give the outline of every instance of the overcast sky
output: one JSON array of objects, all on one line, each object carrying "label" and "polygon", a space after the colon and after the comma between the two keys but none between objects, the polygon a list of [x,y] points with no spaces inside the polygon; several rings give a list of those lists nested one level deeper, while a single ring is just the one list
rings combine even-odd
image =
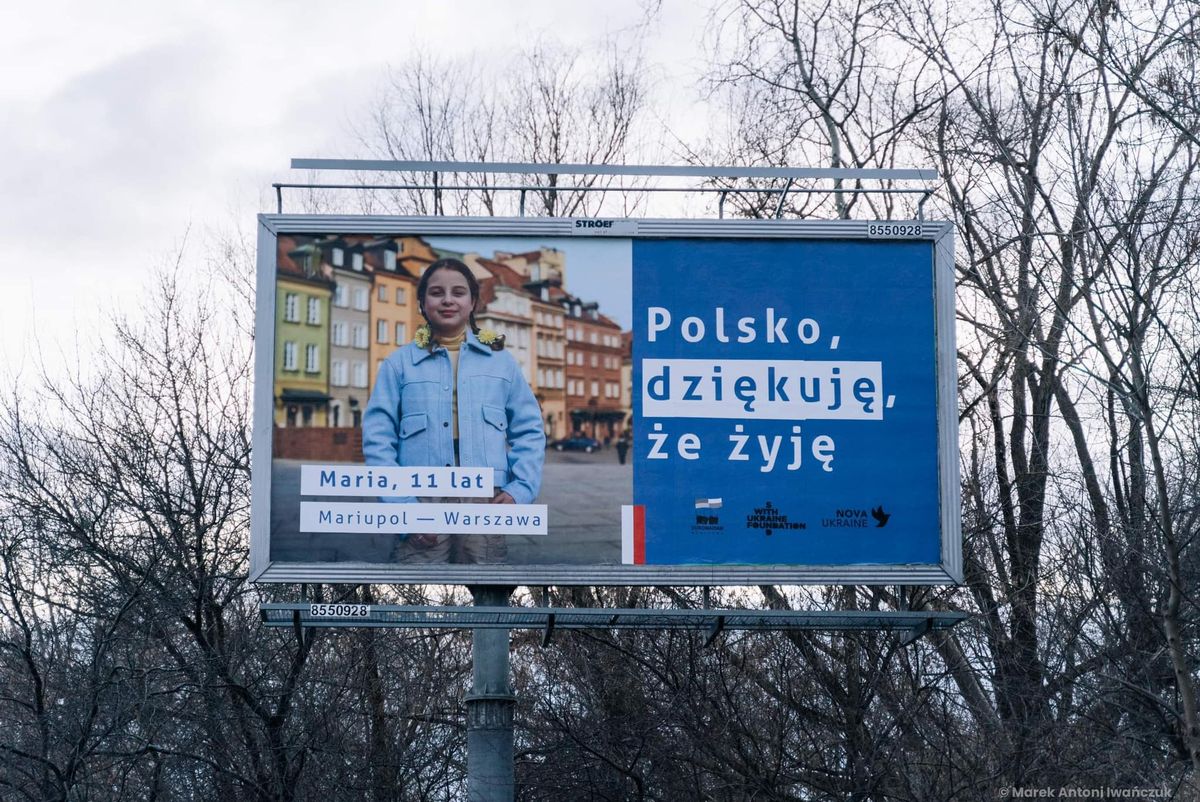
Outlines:
[{"label": "overcast sky", "polygon": [[[351,129],[378,94],[387,69],[418,47],[445,57],[485,54],[512,55],[538,35],[580,47],[641,22],[647,0],[572,2],[553,0],[306,2],[141,2],[143,1],[0,3],[0,184],[0,271],[2,356],[9,368],[18,367],[39,339],[42,349],[72,348],[76,333],[96,326],[99,315],[117,307],[133,309],[153,267],[173,260],[186,240],[185,264],[199,265],[196,252],[213,230],[252,226],[254,213],[274,210],[270,182],[305,179],[287,169],[290,158],[358,156]],[[654,68],[656,108],[664,118],[686,114],[703,61],[696,49],[705,20],[703,7],[681,0],[663,0],[646,53]]]}]

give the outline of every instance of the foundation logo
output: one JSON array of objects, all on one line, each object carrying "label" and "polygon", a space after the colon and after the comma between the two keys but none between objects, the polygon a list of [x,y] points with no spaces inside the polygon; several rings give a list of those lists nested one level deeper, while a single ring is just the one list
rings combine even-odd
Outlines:
[{"label": "foundation logo", "polygon": [[807,525],[803,522],[791,522],[787,515],[773,505],[772,501],[767,501],[763,506],[755,508],[751,514],[747,516],[746,525],[748,529],[761,529],[767,537],[771,536],[777,531],[805,530]]},{"label": "foundation logo", "polygon": [[891,514],[885,511],[883,505],[879,505],[869,510],[857,508],[839,508],[835,510],[834,517],[822,519],[822,528],[868,528],[874,522],[874,528],[884,528],[890,519]]},{"label": "foundation logo", "polygon": [[723,502],[721,498],[700,498],[695,500],[695,520],[692,528],[692,532],[709,531],[723,531],[724,527],[720,525],[719,516],[713,511],[722,508]]}]

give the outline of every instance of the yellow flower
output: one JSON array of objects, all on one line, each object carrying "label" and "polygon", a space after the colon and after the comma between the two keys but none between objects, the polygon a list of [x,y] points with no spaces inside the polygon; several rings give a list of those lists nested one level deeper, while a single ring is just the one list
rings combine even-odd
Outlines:
[{"label": "yellow flower", "polygon": [[479,331],[477,338],[481,344],[490,345],[498,340],[499,336],[498,333],[492,329],[484,328]]},{"label": "yellow flower", "polygon": [[432,335],[431,329],[428,324],[423,324],[416,330],[414,338],[414,343],[420,348],[424,349],[429,347]]}]

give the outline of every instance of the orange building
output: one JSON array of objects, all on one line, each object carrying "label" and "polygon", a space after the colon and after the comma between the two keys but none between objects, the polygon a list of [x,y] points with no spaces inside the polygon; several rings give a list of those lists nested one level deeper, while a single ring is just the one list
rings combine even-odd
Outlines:
[{"label": "orange building", "polygon": [[370,308],[370,382],[372,389],[380,364],[397,348],[411,341],[417,328],[422,322],[416,295],[418,282],[424,271],[437,257],[432,248],[419,237],[410,236],[374,243],[375,247],[368,250],[368,266],[373,272],[373,285]]}]

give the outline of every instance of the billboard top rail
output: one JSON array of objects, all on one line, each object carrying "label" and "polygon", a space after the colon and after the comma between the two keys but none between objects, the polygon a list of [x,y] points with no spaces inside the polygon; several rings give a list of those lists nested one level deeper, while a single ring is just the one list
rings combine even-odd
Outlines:
[{"label": "billboard top rail", "polygon": [[[518,216],[526,217],[526,199],[530,192],[553,196],[559,192],[606,194],[610,192],[716,194],[718,219],[724,219],[727,198],[754,195],[776,196],[773,218],[782,219],[788,195],[832,195],[839,198],[877,195],[890,196],[917,195],[916,218],[924,221],[924,206],[936,190],[939,173],[933,169],[882,169],[602,164],[381,160],[292,158],[292,169],[374,172],[418,173],[430,176],[426,180],[395,185],[355,183],[274,183],[278,213],[283,214],[283,189],[336,190],[433,191],[436,207],[441,192],[454,191],[514,192],[519,194]],[[565,174],[593,178],[604,176],[635,179],[641,186],[624,186],[586,180],[575,186],[558,185],[554,179]],[[473,186],[470,182],[447,182],[446,177],[466,175],[514,175],[516,183]],[[703,179],[700,186],[648,186],[644,180],[666,177]],[[518,176],[550,176],[550,181],[526,182]],[[778,184],[741,183],[743,178],[749,181],[767,179]],[[832,182],[824,186],[796,185],[808,181]],[[897,182],[919,182],[915,185],[897,186]],[[864,186],[864,182],[877,182],[879,186]]]},{"label": "billboard top rail", "polygon": [[931,182],[939,179],[939,171],[932,169],[880,169],[667,165],[489,162],[292,158],[291,169],[354,171],[514,174],[561,175],[594,175],[719,178],[767,178],[835,180],[920,181]]}]

